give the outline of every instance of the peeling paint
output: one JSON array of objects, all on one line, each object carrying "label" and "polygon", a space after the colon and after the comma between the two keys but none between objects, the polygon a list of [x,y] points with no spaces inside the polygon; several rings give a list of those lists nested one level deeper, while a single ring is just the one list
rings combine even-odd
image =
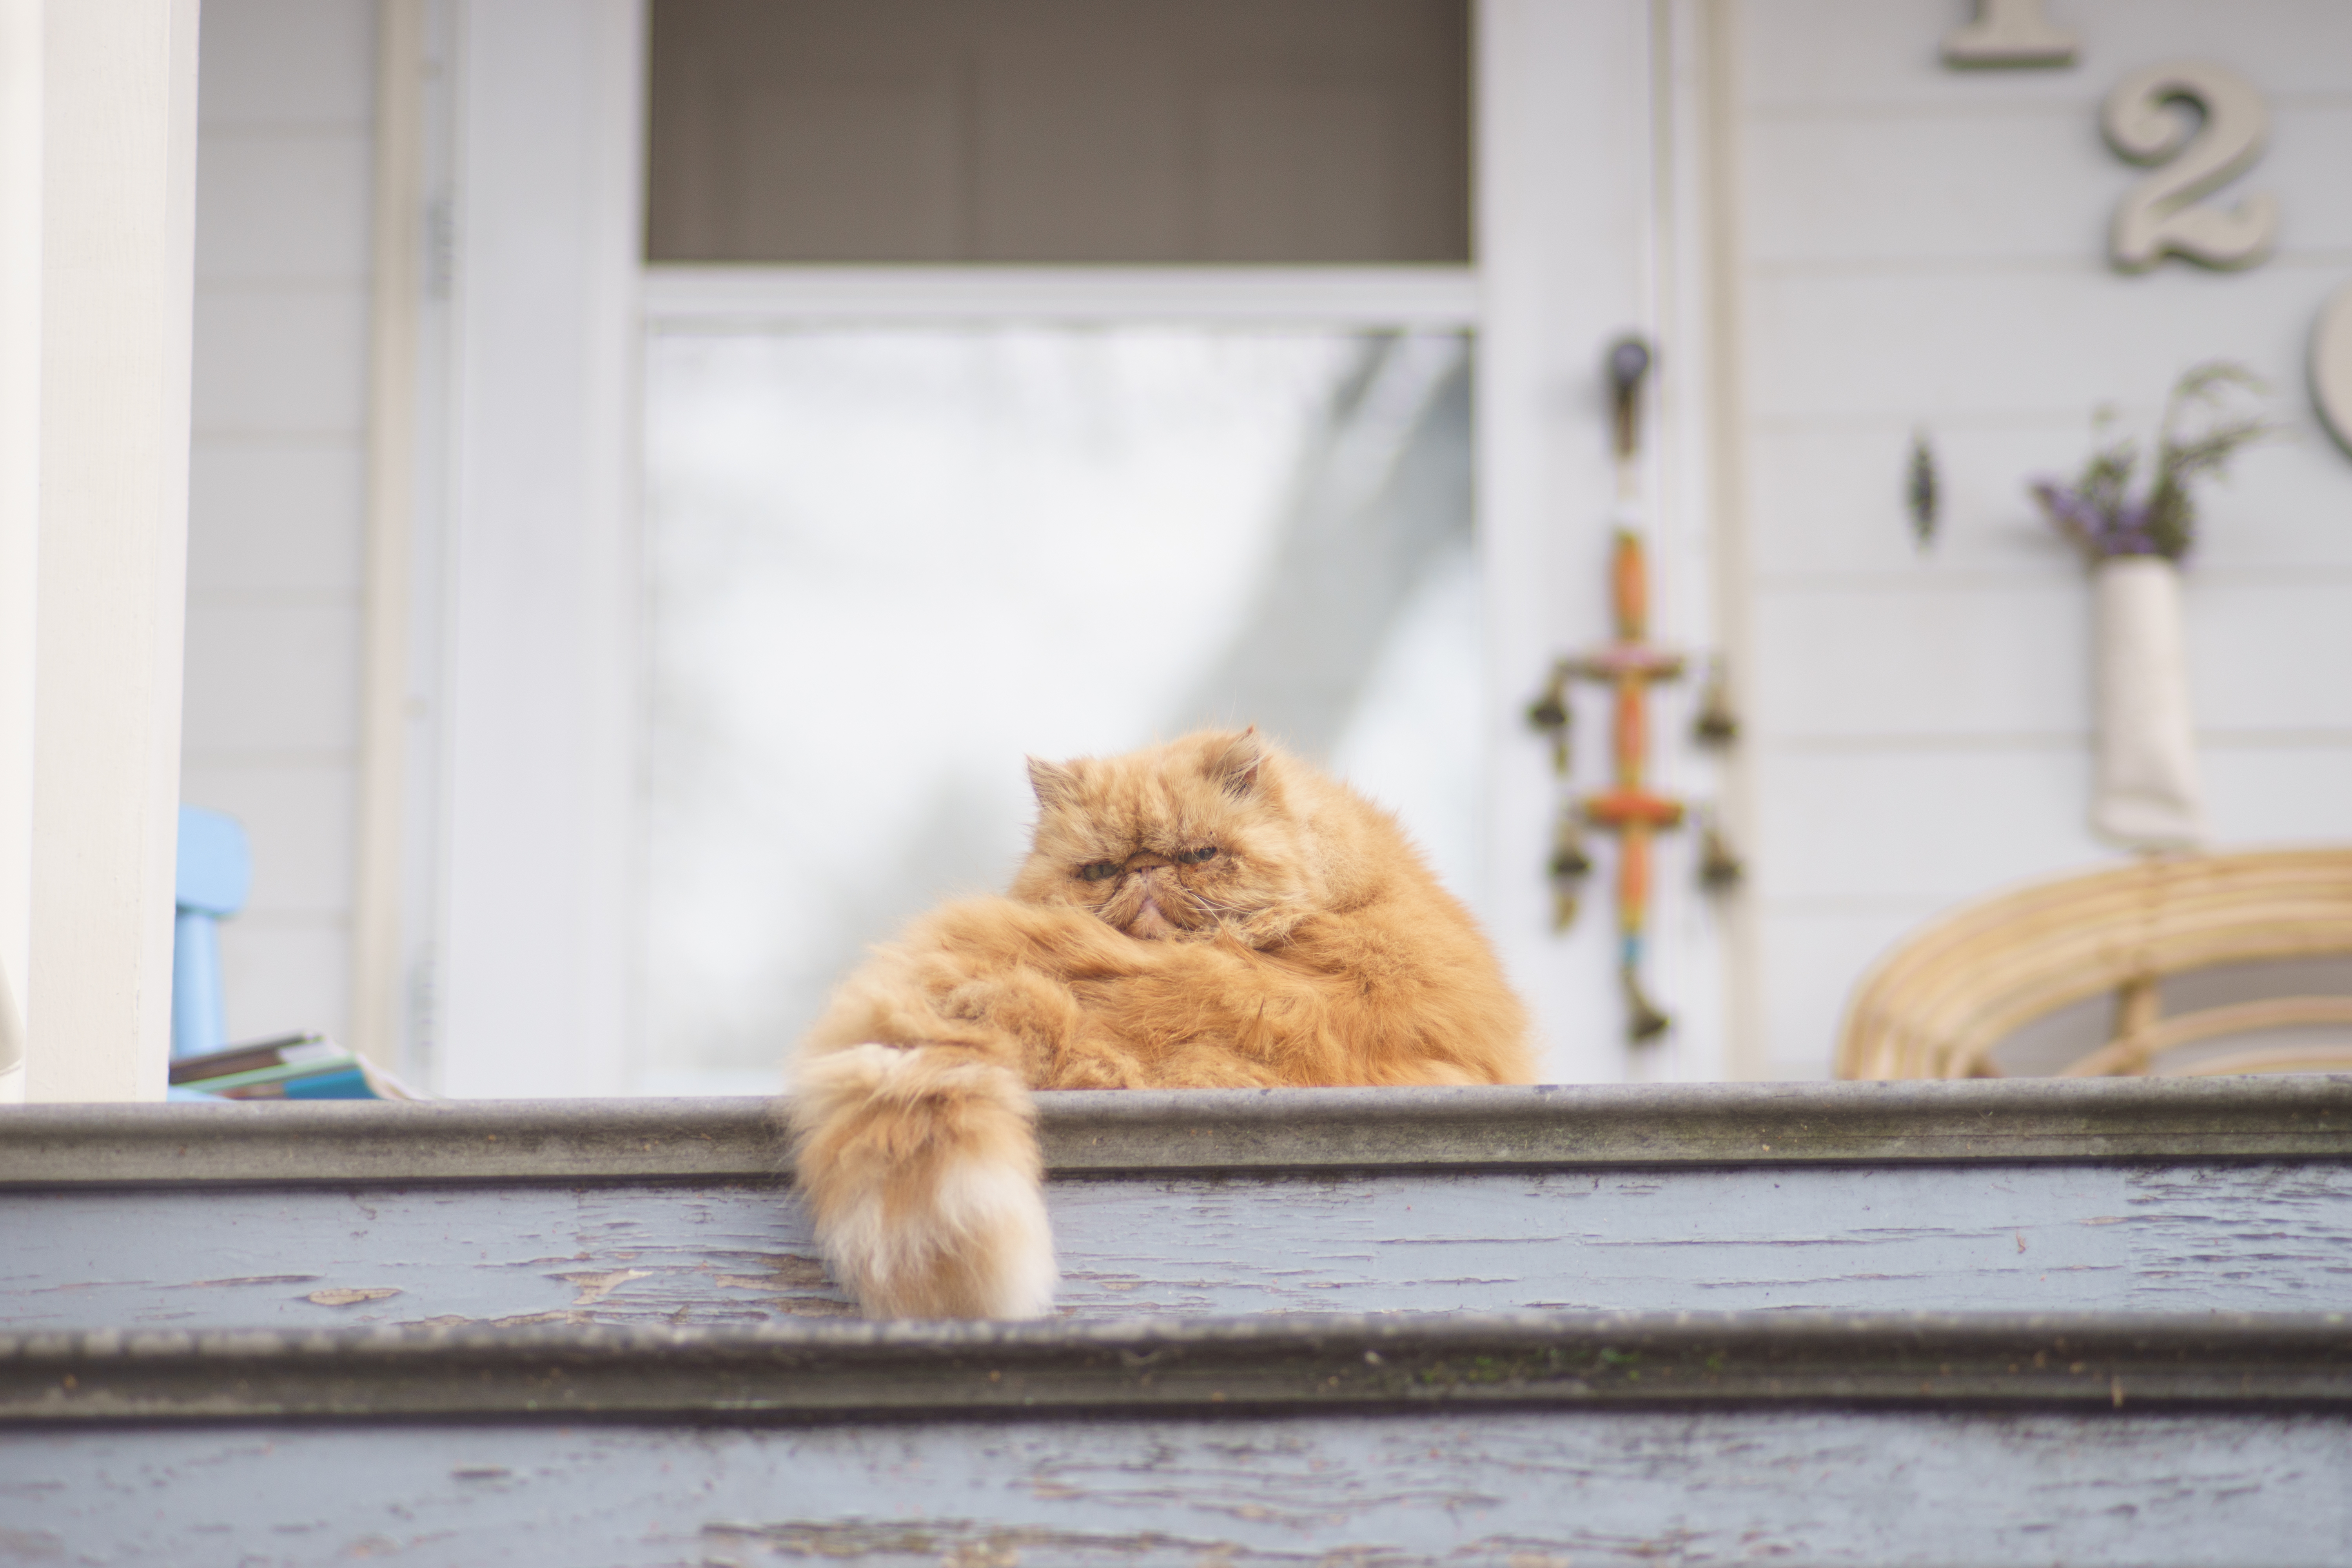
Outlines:
[{"label": "peeling paint", "polygon": [[602,1301],[621,1286],[632,1280],[648,1278],[649,1270],[625,1268],[603,1273],[583,1272],[556,1274],[552,1277],[574,1286],[577,1293],[572,1303],[573,1307],[589,1307]]},{"label": "peeling paint", "polygon": [[[1058,1310],[1080,1317],[1358,1310],[2310,1310],[2352,1299],[2352,1165],[2277,1162],[2240,1165],[1818,1168],[1770,1172],[1398,1173],[1285,1178],[1088,1180],[1048,1186],[1063,1272]],[[307,1319],[316,1305],[269,1285],[355,1279],[402,1293],[337,1307],[340,1319],[371,1323],[563,1321],[685,1326],[848,1315],[791,1196],[761,1184],[375,1189],[360,1209],[347,1190],[132,1191],[0,1194],[10,1245],[0,1252],[0,1311],[16,1328],[259,1327]],[[223,1256],[234,1256],[252,1272],[221,1277]]]},{"label": "peeling paint", "polygon": [[936,1568],[957,1551],[1019,1553],[1018,1568],[1630,1568],[1750,1563],[1821,1564],[2128,1563],[2157,1568],[2352,1561],[2352,1420],[2315,1416],[2173,1417],[2097,1415],[1452,1415],[1441,1419],[1115,1420],[822,1428],[408,1426],[366,1432],[304,1427],[172,1432],[0,1432],[0,1551],[37,1561],[334,1563],[362,1545],[415,1568],[578,1562],[611,1568],[829,1563]]}]

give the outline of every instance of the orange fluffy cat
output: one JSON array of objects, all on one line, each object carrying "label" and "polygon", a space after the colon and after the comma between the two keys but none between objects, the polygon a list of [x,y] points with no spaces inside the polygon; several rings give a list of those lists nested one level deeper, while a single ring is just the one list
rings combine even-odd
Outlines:
[{"label": "orange fluffy cat", "polygon": [[1127,756],[1029,765],[1040,809],[1031,851],[1007,896],[953,902],[922,919],[850,976],[799,1049],[790,1108],[800,1187],[833,1268],[870,1316],[1026,1318],[1048,1310],[1055,1277],[1029,1089],[1475,1084],[1528,1082],[1534,1071],[1525,1014],[1467,911],[1443,889],[1388,813],[1249,732],[1202,732]]}]

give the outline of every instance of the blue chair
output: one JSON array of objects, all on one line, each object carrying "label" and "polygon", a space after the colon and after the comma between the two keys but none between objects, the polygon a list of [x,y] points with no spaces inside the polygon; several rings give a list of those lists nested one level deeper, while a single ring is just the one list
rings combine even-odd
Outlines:
[{"label": "blue chair", "polygon": [[184,805],[180,807],[176,869],[172,1054],[176,1058],[223,1049],[227,1043],[216,921],[240,912],[250,892],[251,858],[247,834],[235,817]]}]

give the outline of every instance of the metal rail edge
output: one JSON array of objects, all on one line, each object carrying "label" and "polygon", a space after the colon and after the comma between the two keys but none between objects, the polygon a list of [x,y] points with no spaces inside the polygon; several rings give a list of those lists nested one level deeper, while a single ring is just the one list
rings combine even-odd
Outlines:
[{"label": "metal rail edge", "polygon": [[1427,1316],[1368,1315],[1081,1323],[833,1323],[719,1331],[572,1328],[186,1332],[160,1331],[0,1334],[0,1425],[467,1419],[662,1422],[817,1421],[1517,1408],[2032,1408],[2092,1412],[2302,1409],[2352,1413],[2352,1316],[2328,1315],[1517,1314]]},{"label": "metal rail edge", "polygon": [[[1938,1081],[1430,1089],[1047,1092],[1037,1095],[1041,1143],[1054,1176],[1299,1173],[1386,1168],[1469,1170],[1966,1163],[2198,1162],[2352,1159],[2352,1074],[2238,1079]],[[0,1107],[0,1189],[157,1184],[338,1184],[778,1179],[784,1161],[774,1101],[754,1099],[57,1105]]]}]

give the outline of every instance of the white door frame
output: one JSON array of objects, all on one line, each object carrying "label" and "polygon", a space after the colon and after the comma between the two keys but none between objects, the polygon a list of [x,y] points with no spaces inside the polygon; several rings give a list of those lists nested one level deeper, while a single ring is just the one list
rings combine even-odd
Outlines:
[{"label": "white door frame", "polygon": [[[417,492],[404,542],[379,517],[371,555],[407,561],[410,594],[375,600],[363,733],[379,742],[367,770],[379,795],[370,813],[360,927],[373,933],[355,994],[396,1014],[404,1059],[448,1096],[604,1095],[624,1092],[634,925],[635,379],[644,0],[449,0],[432,45],[448,76],[415,132],[426,140],[415,405],[425,411],[413,445],[380,440],[379,462],[415,463]],[[410,794],[401,811],[381,798],[385,788]]]},{"label": "white door frame", "polygon": [[[1240,319],[1475,325],[1478,498],[1489,632],[1492,933],[1549,1041],[1548,1077],[1579,1080],[1726,1077],[1731,1070],[1717,912],[1696,894],[1689,847],[1670,837],[1660,858],[1652,983],[1679,1019],[1675,1037],[1638,1057],[1622,1045],[1604,849],[1582,922],[1565,938],[1551,935],[1545,866],[1555,796],[1545,750],[1519,717],[1553,656],[1606,636],[1602,570],[1613,494],[1599,361],[1615,335],[1640,330],[1661,346],[1646,467],[1658,638],[1701,648],[1718,642],[1710,564],[1717,552],[1708,437],[1706,146],[1707,0],[1477,0],[1476,268],[1194,269],[643,268],[639,258],[644,0],[453,0],[458,32],[446,566],[439,580],[441,676],[436,1087],[447,1094],[607,1094],[627,1088],[637,958],[637,344],[649,320]],[[1722,794],[1712,766],[1683,741],[1688,692],[1659,700],[1657,775],[1667,788]],[[1599,760],[1597,706],[1585,722],[1587,777]]]}]

